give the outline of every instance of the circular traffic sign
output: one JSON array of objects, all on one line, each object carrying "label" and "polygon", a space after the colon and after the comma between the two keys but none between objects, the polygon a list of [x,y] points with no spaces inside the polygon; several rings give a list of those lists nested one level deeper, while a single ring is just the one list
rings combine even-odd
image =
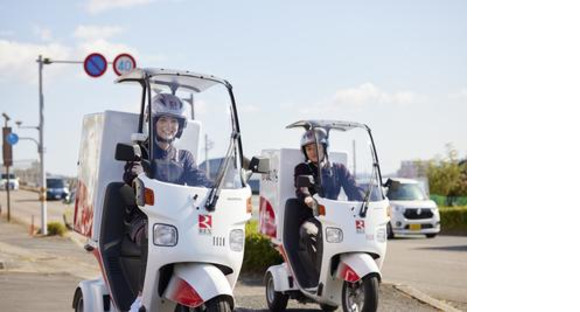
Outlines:
[{"label": "circular traffic sign", "polygon": [[107,62],[105,58],[102,54],[97,53],[93,53],[85,58],[84,63],[84,68],[86,73],[90,76],[95,78],[99,77],[105,73],[107,68]]},{"label": "circular traffic sign", "polygon": [[136,62],[134,58],[129,54],[125,53],[121,54],[119,54],[114,60],[113,64],[113,68],[115,72],[118,76],[120,76],[129,72],[135,68],[136,66]]},{"label": "circular traffic sign", "polygon": [[19,138],[17,134],[15,133],[11,133],[7,135],[6,138],[7,143],[11,145],[15,145],[18,142]]}]

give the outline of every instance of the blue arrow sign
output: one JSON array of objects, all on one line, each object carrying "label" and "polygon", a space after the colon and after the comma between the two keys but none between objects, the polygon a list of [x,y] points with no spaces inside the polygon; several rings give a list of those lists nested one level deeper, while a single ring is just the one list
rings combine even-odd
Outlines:
[{"label": "blue arrow sign", "polygon": [[18,141],[19,139],[18,135],[14,133],[11,133],[7,135],[6,139],[7,143],[11,145],[15,145]]}]

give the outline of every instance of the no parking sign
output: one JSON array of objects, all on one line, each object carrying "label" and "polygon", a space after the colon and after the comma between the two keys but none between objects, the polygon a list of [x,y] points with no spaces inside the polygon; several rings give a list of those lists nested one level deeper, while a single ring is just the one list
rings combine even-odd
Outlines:
[{"label": "no parking sign", "polygon": [[115,59],[113,63],[113,68],[115,72],[118,76],[120,76],[129,72],[135,68],[136,66],[136,62],[134,58],[129,54],[125,53],[121,54],[119,54]]},{"label": "no parking sign", "polygon": [[84,63],[84,69],[86,73],[90,76],[95,78],[102,76],[105,72],[107,68],[107,62],[105,58],[102,54],[98,53],[93,53],[85,58]]}]

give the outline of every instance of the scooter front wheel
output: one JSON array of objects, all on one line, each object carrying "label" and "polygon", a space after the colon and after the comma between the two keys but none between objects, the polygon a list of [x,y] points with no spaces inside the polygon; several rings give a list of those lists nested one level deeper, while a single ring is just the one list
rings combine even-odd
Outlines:
[{"label": "scooter front wheel", "polygon": [[353,283],[347,282],[345,281],[343,285],[342,296],[343,311],[348,312],[373,312],[377,311],[378,305],[379,285],[377,276],[371,276],[366,276],[357,282]]},{"label": "scooter front wheel", "polygon": [[275,291],[273,275],[269,272],[268,272],[265,279],[266,297],[268,307],[270,311],[274,312],[285,311],[289,297],[285,293]]},{"label": "scooter front wheel", "polygon": [[176,306],[175,312],[231,312],[232,308],[229,302],[226,297],[220,296],[210,300],[206,303],[196,308],[191,308],[186,306],[180,305]]}]

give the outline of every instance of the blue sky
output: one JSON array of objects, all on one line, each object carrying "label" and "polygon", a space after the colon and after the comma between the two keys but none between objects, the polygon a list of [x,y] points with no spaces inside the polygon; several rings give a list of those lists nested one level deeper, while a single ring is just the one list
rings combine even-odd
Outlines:
[{"label": "blue sky", "polygon": [[[232,1],[128,0],[108,1],[55,1],[47,8],[46,1],[0,2],[0,110],[28,125],[38,125],[38,68],[35,61],[38,54],[61,60],[82,60],[91,52],[101,52],[111,62],[118,53],[129,52],[136,57],[138,66],[184,69],[221,76],[233,84],[238,104],[245,153],[250,156],[265,148],[298,145],[299,132],[283,129],[286,125],[299,119],[318,118],[344,119],[367,123],[373,130],[384,172],[395,172],[402,160],[428,159],[445,152],[445,143],[452,143],[462,157],[467,154],[467,58],[466,1],[316,1],[275,2],[271,1]],[[89,78],[80,65],[51,64],[44,69],[46,165],[49,172],[75,176],[82,115],[105,110],[135,110],[138,105],[138,90],[112,84],[116,76],[111,69],[101,78]],[[15,160],[37,159],[36,148],[32,142],[22,141],[14,149]],[[34,130],[19,130],[19,136],[37,136]]]}]

